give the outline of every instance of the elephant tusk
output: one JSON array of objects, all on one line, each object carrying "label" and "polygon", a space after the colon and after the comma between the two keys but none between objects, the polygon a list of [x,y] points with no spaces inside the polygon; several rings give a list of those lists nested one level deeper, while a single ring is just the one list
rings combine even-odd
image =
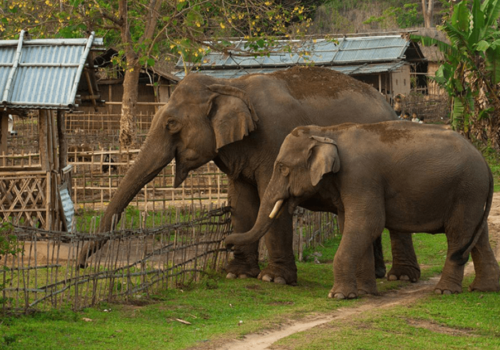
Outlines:
[{"label": "elephant tusk", "polygon": [[283,199],[281,199],[276,202],[274,207],[270,215],[269,214],[269,218],[274,219],[276,215],[279,211],[283,203]]}]

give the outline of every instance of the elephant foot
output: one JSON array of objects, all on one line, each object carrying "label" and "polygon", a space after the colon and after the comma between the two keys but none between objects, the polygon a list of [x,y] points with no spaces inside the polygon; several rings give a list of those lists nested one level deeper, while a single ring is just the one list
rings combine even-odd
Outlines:
[{"label": "elephant foot", "polygon": [[369,294],[374,295],[378,295],[378,289],[377,291],[376,281],[374,280],[372,284],[371,281],[366,283],[360,283],[360,281],[357,282],[358,287],[357,292],[358,295],[364,295]]},{"label": "elephant foot", "polygon": [[260,274],[260,269],[257,265],[253,266],[247,263],[243,263],[235,259],[229,262],[226,266],[227,275],[226,276],[227,279],[234,279],[238,278],[242,279],[247,278],[255,278]]},{"label": "elephant foot", "polygon": [[496,292],[500,291],[500,286],[499,282],[498,277],[492,278],[479,278],[479,276],[476,276],[476,277],[468,289],[469,291],[490,292]]},{"label": "elephant foot", "polygon": [[418,282],[420,275],[420,270],[419,266],[403,265],[394,265],[391,269],[387,275],[387,280],[390,281],[397,281],[395,280],[408,281],[414,283]]},{"label": "elephant foot", "polygon": [[445,295],[458,294],[461,292],[455,291],[454,291],[447,289],[441,289],[437,288],[434,290],[435,294],[440,295]]},{"label": "elephant foot", "polygon": [[496,260],[495,261],[493,257],[491,262],[483,261],[475,262],[475,267],[476,273],[475,277],[473,281],[469,287],[469,291],[492,292],[496,292],[500,291],[500,286],[499,282],[500,276],[500,268]]},{"label": "elephant foot", "polygon": [[435,294],[442,295],[458,294],[462,292],[462,288],[461,284],[454,283],[441,280],[436,286],[434,290]]},{"label": "elephant foot", "polygon": [[338,292],[339,293],[330,292],[328,295],[329,298],[334,298],[339,300],[348,299],[352,299],[357,298],[357,294],[355,293],[349,293],[346,298],[346,296],[345,294]]},{"label": "elephant foot", "polygon": [[274,283],[286,285],[287,284],[285,279],[281,277],[276,277],[274,278],[269,275],[265,274],[267,275],[263,275],[262,278],[259,274],[258,278],[265,282],[273,282],[274,280]]},{"label": "elephant foot", "polygon": [[293,264],[293,267],[286,268],[271,264],[264,269],[258,276],[258,278],[265,282],[273,282],[279,284],[297,285],[297,272],[295,264]]},{"label": "elephant foot", "polygon": [[329,298],[342,299],[353,299],[358,297],[358,290],[354,287],[356,286],[344,285],[335,285],[335,283],[333,287],[330,291],[328,295]]}]

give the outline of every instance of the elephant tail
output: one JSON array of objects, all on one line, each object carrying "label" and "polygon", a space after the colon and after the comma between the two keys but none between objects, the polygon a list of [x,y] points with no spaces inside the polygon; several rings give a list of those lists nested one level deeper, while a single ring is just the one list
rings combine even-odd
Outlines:
[{"label": "elephant tail", "polygon": [[461,261],[464,265],[466,263],[469,257],[470,252],[474,247],[484,231],[485,226],[487,225],[487,221],[490,211],[493,197],[494,189],[494,181],[492,173],[487,163],[485,162],[486,166],[488,170],[489,178],[489,191],[482,219],[478,224],[470,240],[467,245],[454,254],[456,258],[455,260]]}]

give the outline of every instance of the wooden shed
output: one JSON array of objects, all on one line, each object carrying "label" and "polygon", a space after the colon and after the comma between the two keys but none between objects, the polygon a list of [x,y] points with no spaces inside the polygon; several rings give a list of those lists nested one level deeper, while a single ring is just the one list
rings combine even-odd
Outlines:
[{"label": "wooden shed", "polygon": [[[67,166],[67,149],[64,126],[65,113],[77,109],[82,100],[86,100],[95,106],[102,101],[95,80],[93,64],[89,54],[96,45],[102,45],[102,39],[96,38],[93,33],[86,39],[40,39],[30,40],[27,33],[22,30],[18,40],[8,40],[0,41],[0,149],[1,153],[0,170],[0,220],[13,222],[15,224],[51,229],[64,230],[70,229],[74,210],[70,196],[70,182],[71,166]],[[7,152],[9,114],[22,115],[27,109],[39,116],[35,121],[38,132],[37,140],[39,152],[15,152],[11,153]],[[82,84],[85,91],[91,90],[91,94],[81,92]]]}]

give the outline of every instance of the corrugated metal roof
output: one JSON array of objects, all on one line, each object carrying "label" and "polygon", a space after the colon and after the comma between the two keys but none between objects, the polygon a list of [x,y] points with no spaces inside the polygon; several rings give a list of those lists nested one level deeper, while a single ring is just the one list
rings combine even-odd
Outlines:
[{"label": "corrugated metal roof", "polygon": [[42,39],[28,40],[24,38],[24,32],[21,32],[20,39],[0,41],[0,106],[10,108],[55,109],[53,108],[68,109],[74,108],[77,88],[88,54],[92,45],[102,45],[102,39],[94,39],[94,33],[87,39]]},{"label": "corrugated metal roof", "polygon": [[[358,37],[351,38],[346,37],[335,40],[329,40],[323,39],[303,41],[279,41],[268,56],[241,56],[241,52],[251,52],[245,46],[247,42],[242,40],[234,43],[234,47],[228,54],[212,52],[203,57],[201,63],[196,65],[199,69],[226,68],[286,67],[301,64],[313,63],[317,65],[331,65],[364,63],[399,60],[403,59],[410,42],[398,35]],[[177,68],[183,67],[183,62],[181,57],[177,64]],[[292,47],[292,52],[287,52],[286,47]]]},{"label": "corrugated metal roof", "polygon": [[[403,66],[406,63],[403,61],[399,61],[397,62],[371,64],[350,65],[336,66],[325,66],[325,67],[348,75],[375,74],[385,72],[390,72],[395,71]],[[226,79],[237,78],[245,75],[258,73],[261,74],[265,74],[272,73],[283,68],[251,68],[249,69],[226,69],[204,70],[194,70],[190,73],[199,73],[215,77],[216,78],[222,78]],[[185,71],[181,71],[174,74],[182,80],[185,76]]]}]

